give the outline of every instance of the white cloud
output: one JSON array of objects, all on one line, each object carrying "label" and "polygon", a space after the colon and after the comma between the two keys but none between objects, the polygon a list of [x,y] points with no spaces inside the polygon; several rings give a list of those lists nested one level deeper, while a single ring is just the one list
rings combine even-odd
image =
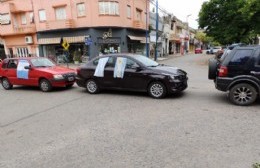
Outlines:
[{"label": "white cloud", "polygon": [[[188,17],[188,20],[190,27],[197,29],[198,28],[198,24],[196,20],[198,19],[198,15],[201,8],[202,3],[208,0],[158,0],[159,7],[160,7],[166,10],[167,12],[172,14],[176,16],[176,17],[184,22],[188,21],[187,20],[187,16],[191,14],[192,15]],[[156,2],[156,0],[153,1]],[[152,8],[154,7],[152,6],[151,6]]]}]

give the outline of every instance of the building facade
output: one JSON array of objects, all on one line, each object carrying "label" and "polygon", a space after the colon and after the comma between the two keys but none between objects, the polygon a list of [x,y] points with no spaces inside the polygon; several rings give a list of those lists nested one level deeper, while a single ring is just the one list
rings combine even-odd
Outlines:
[{"label": "building facade", "polygon": [[53,1],[33,0],[2,0],[0,5],[1,15],[0,35],[5,42],[5,52],[9,57],[35,55],[49,57],[58,57],[66,53],[60,43],[61,39],[66,40],[69,44],[68,53],[71,60],[74,51],[81,50],[82,54],[91,58],[100,54],[126,52],[145,54],[145,37],[149,22],[145,21],[149,17],[146,12],[149,7],[149,1],[147,0],[94,0],[57,0]]}]

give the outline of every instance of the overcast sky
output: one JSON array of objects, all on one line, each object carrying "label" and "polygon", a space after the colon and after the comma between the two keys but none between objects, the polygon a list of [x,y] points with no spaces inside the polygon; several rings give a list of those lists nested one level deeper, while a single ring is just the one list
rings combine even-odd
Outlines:
[{"label": "overcast sky", "polygon": [[171,13],[184,22],[188,21],[187,20],[187,15],[191,15],[190,14],[192,15],[188,17],[188,20],[190,27],[197,29],[198,28],[198,24],[196,20],[197,18],[198,20],[198,15],[201,8],[202,3],[208,0],[158,0],[158,5],[170,13]]}]

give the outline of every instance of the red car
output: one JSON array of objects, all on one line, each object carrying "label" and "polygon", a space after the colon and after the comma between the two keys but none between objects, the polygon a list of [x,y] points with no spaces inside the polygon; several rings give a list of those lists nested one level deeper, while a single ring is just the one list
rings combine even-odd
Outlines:
[{"label": "red car", "polygon": [[196,48],[195,50],[195,54],[202,54],[203,53],[201,48]]},{"label": "red car", "polygon": [[25,58],[7,58],[0,62],[0,80],[4,89],[8,90],[13,88],[13,85],[37,86],[44,92],[50,91],[54,87],[72,87],[75,82],[75,74],[76,76],[75,70],[64,67],[58,66],[47,58],[43,57],[27,57]]}]

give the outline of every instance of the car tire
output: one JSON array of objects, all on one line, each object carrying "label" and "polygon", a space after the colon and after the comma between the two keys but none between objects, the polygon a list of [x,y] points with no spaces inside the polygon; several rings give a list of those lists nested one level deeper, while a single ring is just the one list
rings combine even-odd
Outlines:
[{"label": "car tire", "polygon": [[91,94],[95,94],[99,92],[99,87],[96,81],[92,79],[88,79],[90,80],[87,80],[86,85],[87,92]]},{"label": "car tire", "polygon": [[209,58],[208,67],[208,79],[215,79],[217,75],[217,73],[218,61],[216,59],[212,58],[210,60]]},{"label": "car tire", "polygon": [[242,84],[238,84],[232,87],[229,92],[229,100],[234,104],[242,106],[246,106],[251,104],[254,103],[257,97],[257,92],[255,88],[251,85],[246,83],[240,83]]},{"label": "car tire", "polygon": [[153,82],[148,86],[148,92],[151,97],[159,99],[160,98],[162,98],[166,96],[166,89],[165,85],[161,82],[157,81]]},{"label": "car tire", "polygon": [[40,89],[44,92],[48,92],[52,90],[52,86],[50,82],[46,79],[41,79],[39,85]]},{"label": "car tire", "polygon": [[2,78],[2,85],[5,90],[9,90],[13,88],[13,85],[9,82],[8,78]]}]

